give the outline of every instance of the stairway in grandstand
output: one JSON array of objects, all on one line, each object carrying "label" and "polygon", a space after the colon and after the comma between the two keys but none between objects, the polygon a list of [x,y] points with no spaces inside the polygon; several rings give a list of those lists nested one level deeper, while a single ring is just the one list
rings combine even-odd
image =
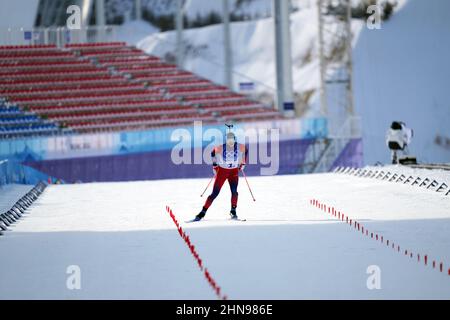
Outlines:
[{"label": "stairway in grandstand", "polygon": [[144,129],[157,127],[189,125],[198,120],[208,123],[214,123],[277,119],[283,117],[279,112],[245,96],[231,91],[226,87],[215,84],[192,73],[178,68],[123,42],[74,44],[61,48],[51,45],[21,46],[0,46],[0,136],[13,136],[60,133],[64,131],[75,132],[94,132],[99,131]]}]

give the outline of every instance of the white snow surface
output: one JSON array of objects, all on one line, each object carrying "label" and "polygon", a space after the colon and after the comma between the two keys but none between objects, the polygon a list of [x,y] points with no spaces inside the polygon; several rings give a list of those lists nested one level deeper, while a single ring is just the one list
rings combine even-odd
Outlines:
[{"label": "white snow surface", "polygon": [[152,34],[159,32],[159,29],[151,24],[144,20],[133,20],[125,23],[117,27],[115,37],[117,41],[124,41],[132,45],[135,45],[144,38]]},{"label": "white snow surface", "polygon": [[[216,298],[164,208],[169,205],[187,233],[204,263],[225,294],[231,299],[385,299],[450,298],[450,278],[447,274],[450,262],[450,202],[448,197],[414,187],[375,180],[330,173],[313,175],[294,175],[270,177],[248,177],[257,201],[252,201],[244,181],[240,181],[238,214],[247,222],[228,221],[230,191],[226,185],[210,209],[204,221],[197,223],[184,223],[199,211],[205,199],[198,197],[209,179],[170,180],[120,183],[98,183],[74,185],[50,185],[29,210],[29,214],[0,238],[1,261],[0,266],[0,299],[28,298],[33,299],[212,299]],[[341,211],[374,232],[417,254],[428,254],[431,259],[444,263],[444,273],[416,261],[358,232],[346,224],[310,205],[309,199],[317,199]],[[66,270],[72,264],[81,268],[81,290],[68,290]],[[366,272],[370,265],[378,265],[381,271],[381,290],[369,290],[366,285],[369,276]]]},{"label": "white snow surface", "polygon": [[0,30],[3,32],[10,27],[15,29],[23,27],[24,28],[32,28],[34,24],[38,8],[39,0],[2,0],[0,6]]}]

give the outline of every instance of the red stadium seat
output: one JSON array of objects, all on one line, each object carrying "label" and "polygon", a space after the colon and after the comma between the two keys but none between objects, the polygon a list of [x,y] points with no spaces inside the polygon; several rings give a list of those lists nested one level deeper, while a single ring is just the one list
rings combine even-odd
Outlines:
[{"label": "red stadium seat", "polygon": [[[25,116],[17,116],[18,124],[26,120],[44,124],[35,128],[51,128],[47,132],[54,132],[59,124],[74,131],[87,132],[118,130],[132,130],[159,127],[189,125],[199,120],[209,123],[215,123],[225,121],[245,121],[271,119],[277,119],[283,116],[275,110],[267,108],[243,95],[232,92],[226,87],[215,84],[194,74],[146,53],[123,42],[110,42],[106,43],[67,44],[63,50],[51,45],[19,46],[0,46],[0,96],[17,105],[27,112]],[[9,123],[16,121],[11,114]]]}]

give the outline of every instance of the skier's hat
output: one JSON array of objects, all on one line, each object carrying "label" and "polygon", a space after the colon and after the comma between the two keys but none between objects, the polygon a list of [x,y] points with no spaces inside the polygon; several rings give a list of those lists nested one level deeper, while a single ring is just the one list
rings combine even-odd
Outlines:
[{"label": "skier's hat", "polygon": [[227,141],[228,139],[232,139],[236,140],[236,137],[234,133],[230,131],[228,133],[227,131],[226,137]]}]

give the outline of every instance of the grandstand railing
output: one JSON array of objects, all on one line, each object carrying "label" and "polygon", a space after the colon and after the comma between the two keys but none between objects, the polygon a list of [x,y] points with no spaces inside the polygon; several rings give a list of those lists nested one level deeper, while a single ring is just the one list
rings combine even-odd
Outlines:
[{"label": "grandstand railing", "polygon": [[354,116],[346,119],[346,120],[339,130],[333,130],[333,126],[330,127],[329,141],[322,154],[311,172],[317,173],[322,172],[327,172],[331,169],[333,164],[346,147],[351,141],[353,139],[360,139],[362,136],[361,120],[360,117]]},{"label": "grandstand railing", "polygon": [[9,28],[0,30],[0,45],[31,45],[52,44],[63,48],[66,44],[73,43],[87,43],[110,42],[116,41],[116,26],[112,25],[107,25],[105,26],[90,26],[77,29],[70,29],[66,27],[31,28]]},{"label": "grandstand railing", "polygon": [[23,168],[12,163],[10,160],[6,159],[2,159],[1,161],[0,159],[0,186],[3,186],[8,184],[17,183],[23,183],[24,179],[24,175]]},{"label": "grandstand railing", "polygon": [[[175,143],[171,140],[172,132],[180,127],[172,126],[144,130],[122,131],[109,131],[93,133],[75,133],[62,135],[8,139],[0,139],[0,159],[19,158],[23,160],[28,158],[43,160],[49,159],[79,157],[93,156],[109,154],[122,154],[127,151],[132,152],[150,152],[171,149]],[[274,128],[279,129],[280,135],[295,139],[315,139],[327,136],[327,121],[322,118],[312,118],[308,119],[286,119],[270,121],[242,122],[235,125],[244,131],[249,129],[262,130]],[[222,130],[224,125],[202,123],[202,130],[215,129]],[[194,126],[181,126],[190,132],[191,136],[194,137]]]}]

